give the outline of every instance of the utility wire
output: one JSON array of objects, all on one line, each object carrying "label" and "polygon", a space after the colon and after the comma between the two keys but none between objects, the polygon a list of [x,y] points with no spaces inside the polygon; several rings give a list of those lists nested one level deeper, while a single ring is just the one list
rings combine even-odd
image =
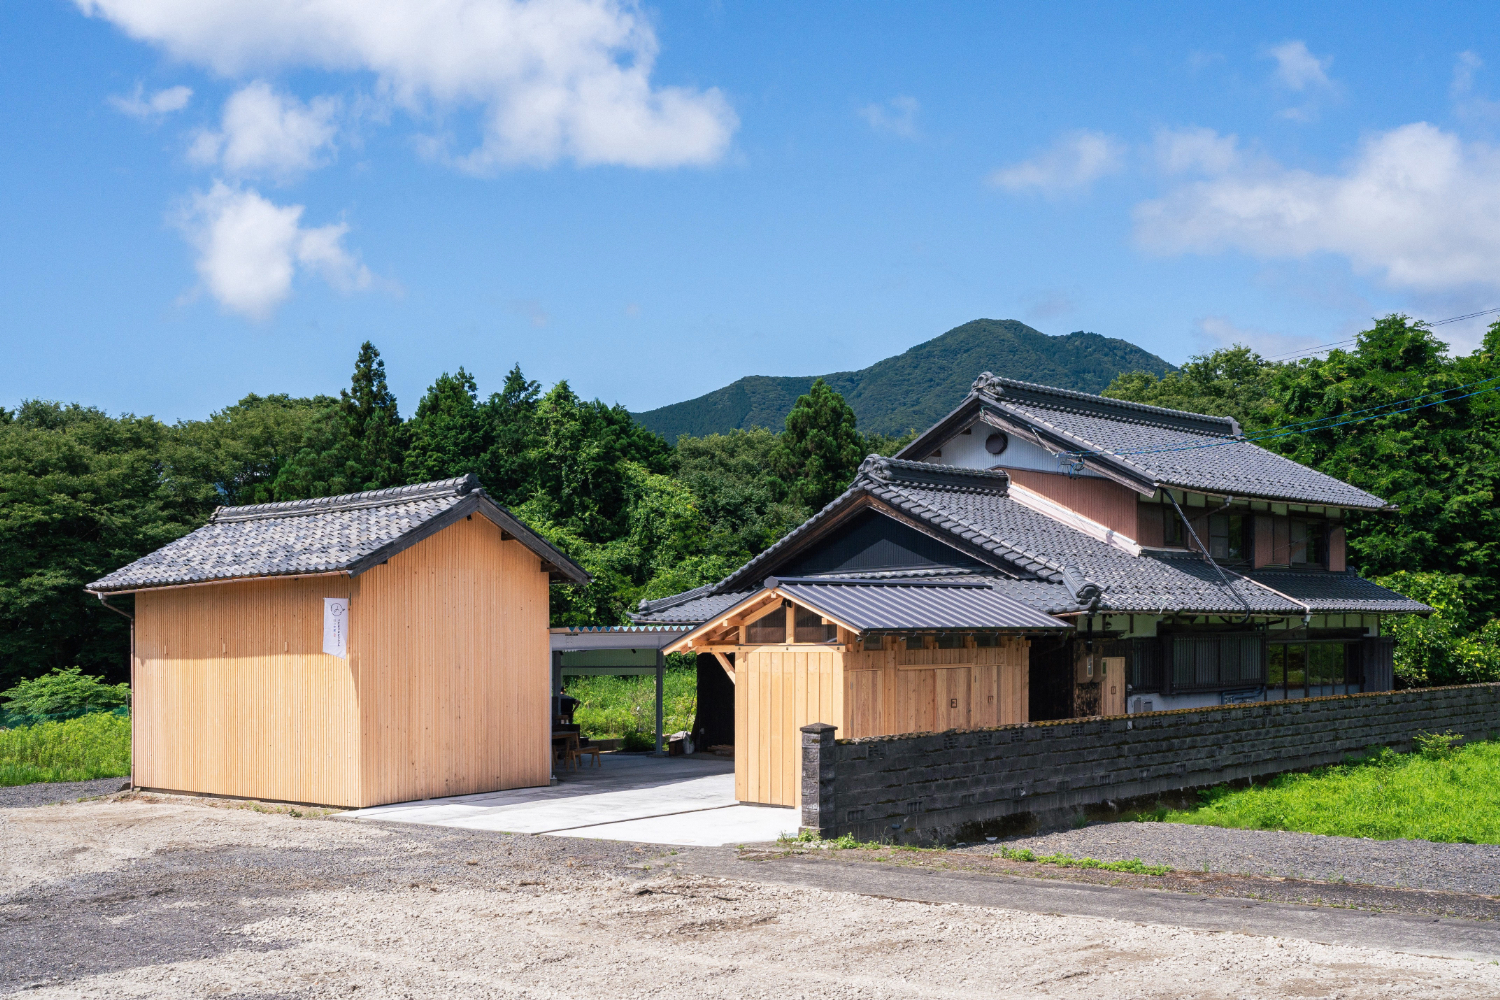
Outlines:
[{"label": "utility wire", "polygon": [[[1064,452],[1064,456],[1081,459],[1091,456],[1107,456],[1122,457],[1206,449],[1239,443],[1247,443],[1289,436],[1294,436],[1363,422],[1453,402],[1491,392],[1500,391],[1500,386],[1492,386],[1449,399],[1440,399],[1384,413],[1377,413],[1351,420],[1345,420],[1323,426],[1261,434],[1252,437],[1219,439],[1202,443],[1165,448],[1130,451],[1108,451]],[[1485,382],[1500,380],[1497,376]],[[1412,399],[1424,398],[1420,396]]]},{"label": "utility wire", "polygon": [[[1268,361],[1290,360],[1319,353],[1356,342],[1359,338],[1355,337],[1286,353],[1262,359]],[[1425,325],[1429,327],[1436,327],[1493,314],[1500,313],[1500,306],[1476,312],[1429,322]]]}]

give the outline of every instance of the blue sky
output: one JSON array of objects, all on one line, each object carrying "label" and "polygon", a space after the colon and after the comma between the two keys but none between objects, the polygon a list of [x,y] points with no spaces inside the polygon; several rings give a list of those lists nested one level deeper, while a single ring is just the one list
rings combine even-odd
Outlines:
[{"label": "blue sky", "polygon": [[[315,6],[280,0],[39,0],[0,7],[0,348],[0,406],[46,397],[174,419],[200,417],[251,392],[336,392],[364,338],[380,347],[405,414],[437,374],[465,365],[488,393],[518,361],[529,376],[640,410],[696,396],[746,374],[808,374],[862,367],[976,317],[1018,318],[1050,334],[1083,329],[1130,340],[1173,361],[1238,339],[1272,355],[1343,338],[1390,310],[1435,319],[1500,305],[1500,68],[1493,8],[1477,5],[1262,5],[1231,15],[1199,5],[854,5],[667,3],[638,6],[576,0],[327,0]],[[1459,349],[1473,347],[1484,322],[1442,327]]]}]

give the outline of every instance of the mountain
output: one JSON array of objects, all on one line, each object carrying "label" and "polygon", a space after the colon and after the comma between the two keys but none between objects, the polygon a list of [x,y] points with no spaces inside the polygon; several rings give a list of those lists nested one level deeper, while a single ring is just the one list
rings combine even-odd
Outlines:
[{"label": "mountain", "polygon": [[[862,431],[898,435],[910,429],[925,429],[959,403],[978,374],[988,370],[998,375],[1093,393],[1101,392],[1120,372],[1144,370],[1160,375],[1173,368],[1164,360],[1124,340],[1081,331],[1061,336],[1046,335],[1015,320],[977,319],[862,370],[822,375],[852,406]],[[722,388],[690,400],[633,415],[640,423],[673,441],[681,434],[700,435],[756,426],[780,430],[796,398],[808,391],[816,376],[746,376]]]}]

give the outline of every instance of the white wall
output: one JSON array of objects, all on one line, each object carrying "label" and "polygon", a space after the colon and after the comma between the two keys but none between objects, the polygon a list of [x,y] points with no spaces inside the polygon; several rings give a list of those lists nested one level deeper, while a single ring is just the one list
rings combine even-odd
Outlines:
[{"label": "white wall", "polygon": [[[937,464],[976,469],[1012,468],[1054,473],[1067,472],[1069,465],[1067,460],[1059,458],[1038,445],[1015,434],[1009,434],[1009,444],[1005,452],[998,456],[990,455],[985,447],[985,441],[996,429],[981,422],[972,425],[970,434],[960,433],[941,444],[941,457],[922,459]],[[1085,469],[1079,475],[1097,477],[1097,473]]]}]

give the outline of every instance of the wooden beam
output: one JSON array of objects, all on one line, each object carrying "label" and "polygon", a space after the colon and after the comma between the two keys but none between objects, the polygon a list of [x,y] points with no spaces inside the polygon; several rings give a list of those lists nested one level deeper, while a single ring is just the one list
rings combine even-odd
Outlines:
[{"label": "wooden beam", "polygon": [[735,668],[730,662],[726,654],[718,651],[714,651],[713,655],[724,670],[733,685],[736,681]]}]

